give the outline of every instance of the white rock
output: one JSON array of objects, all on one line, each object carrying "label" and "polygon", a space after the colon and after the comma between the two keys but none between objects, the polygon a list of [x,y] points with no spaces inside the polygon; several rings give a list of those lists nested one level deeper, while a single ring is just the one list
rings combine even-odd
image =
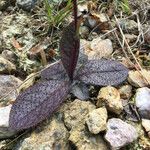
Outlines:
[{"label": "white rock", "polygon": [[130,71],[129,73],[128,80],[130,84],[136,87],[144,87],[149,85],[150,81],[150,71],[144,70],[140,71],[141,72],[137,71]]},{"label": "white rock", "polygon": [[106,141],[111,145],[112,149],[119,149],[124,146],[132,142],[137,139],[138,135],[136,129],[131,125],[125,122],[120,119],[116,118],[113,118],[108,120],[107,128],[107,132],[105,136]]},{"label": "white rock", "polygon": [[150,120],[146,119],[142,119],[142,125],[144,128],[146,132],[150,132]]},{"label": "white rock", "polygon": [[11,108],[11,105],[8,106],[0,108],[0,139],[2,139],[10,137],[14,135],[15,133],[16,135],[16,132],[10,129],[9,128],[9,116]]},{"label": "white rock", "polygon": [[86,118],[86,123],[90,132],[94,134],[98,134],[100,132],[105,130],[106,129],[106,125],[107,117],[108,117],[107,115],[107,111],[105,107],[101,108],[96,109],[89,113],[87,120]]},{"label": "white rock", "polygon": [[141,88],[137,89],[136,93],[135,98],[136,105],[140,114],[142,118],[149,119],[150,119],[150,89],[146,87]]}]

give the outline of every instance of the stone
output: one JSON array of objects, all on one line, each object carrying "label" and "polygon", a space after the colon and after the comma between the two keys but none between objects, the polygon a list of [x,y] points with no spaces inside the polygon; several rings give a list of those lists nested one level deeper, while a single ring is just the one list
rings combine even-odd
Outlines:
[{"label": "stone", "polygon": [[90,132],[94,134],[97,134],[102,131],[106,130],[106,122],[108,117],[107,115],[107,111],[105,107],[100,108],[96,109],[89,113],[89,114],[86,120],[86,123]]},{"label": "stone", "polygon": [[107,144],[104,140],[101,135],[94,135],[89,132],[90,131],[85,130],[85,128],[76,128],[72,130],[71,130],[69,139],[71,142],[76,148],[76,149],[81,150],[109,150],[109,147],[108,149]]},{"label": "stone", "polygon": [[132,42],[136,41],[137,37],[136,35],[132,34],[126,34],[124,35],[127,40],[129,43]]},{"label": "stone", "polygon": [[141,72],[137,71],[129,71],[128,78],[129,83],[134,86],[137,87],[144,87],[149,85],[150,81],[150,71],[144,70],[140,71]]},{"label": "stone", "polygon": [[38,125],[38,127],[31,133],[32,134],[27,136],[29,137],[23,137],[17,144],[14,148],[14,150],[26,150],[24,149],[33,150],[51,150],[53,149],[58,150],[62,149],[63,150],[69,150],[69,142],[68,144],[69,133],[65,127],[63,122],[62,119],[62,115],[58,113],[59,114],[52,115],[54,116],[50,119],[48,119],[42,123]]},{"label": "stone", "polygon": [[8,138],[16,134],[16,132],[15,131],[10,129],[9,126],[9,116],[11,108],[11,105],[5,107],[1,107],[0,110],[0,139],[3,139]]},{"label": "stone", "polygon": [[113,119],[109,119],[107,125],[107,131],[105,137],[106,141],[111,145],[112,149],[120,149],[120,148],[125,146],[136,140],[138,137],[138,135],[136,129],[131,125],[125,122],[120,119],[116,118],[111,118]]},{"label": "stone", "polygon": [[150,45],[150,27],[145,34],[144,36],[145,40],[146,43]]},{"label": "stone", "polygon": [[12,63],[6,59],[0,56],[0,74],[8,73],[12,72],[16,70],[16,66]]},{"label": "stone", "polygon": [[91,50],[88,55],[89,57],[89,59],[101,59],[103,57],[107,57],[111,55],[113,51],[112,43],[111,40],[107,39],[103,40],[100,39],[102,38],[97,37],[99,38],[97,38],[92,41],[91,42],[90,46]]},{"label": "stone", "polygon": [[17,89],[17,85],[18,86],[22,84],[22,81],[14,76],[12,75],[0,75],[0,98],[4,100],[5,101],[14,101],[18,95]]},{"label": "stone", "polygon": [[87,101],[82,101],[77,99],[72,102],[65,105],[63,109],[64,109],[64,122],[66,127],[70,130],[74,128],[78,127],[82,126],[81,127],[85,126],[85,122],[87,115],[88,117],[89,112],[90,112],[96,108],[91,102]]},{"label": "stone", "polygon": [[108,87],[104,87],[100,89],[97,99],[98,99],[97,104],[98,107],[104,106],[102,105],[104,104],[108,110],[114,113],[119,114],[122,112],[123,108],[122,100],[120,99],[120,95],[119,91],[115,88],[111,86],[106,86]]},{"label": "stone", "polygon": [[79,31],[81,36],[83,39],[87,39],[89,35],[90,32],[88,27],[86,26],[82,26],[80,27],[80,31]]},{"label": "stone", "polygon": [[119,23],[121,27],[125,33],[129,33],[136,34],[138,27],[137,21],[136,23],[134,20],[132,20],[126,19],[128,20],[124,19],[120,19],[122,20],[119,20]]},{"label": "stone", "polygon": [[142,125],[144,128],[146,132],[150,132],[150,120],[146,119],[142,119]]},{"label": "stone", "polygon": [[16,3],[19,8],[21,8],[26,11],[31,11],[32,7],[33,9],[37,0],[16,0]]},{"label": "stone", "polygon": [[9,2],[6,0],[0,0],[0,11],[2,11],[6,9],[9,5]]},{"label": "stone", "polygon": [[130,85],[124,85],[120,87],[119,90],[121,99],[128,99],[129,100],[132,95],[132,86]]},{"label": "stone", "polygon": [[16,62],[17,57],[15,53],[9,50],[4,50],[1,55],[2,55],[2,57],[8,60],[13,63],[17,63]]},{"label": "stone", "polygon": [[138,112],[139,112],[142,118],[146,119],[150,119],[150,89],[146,87],[141,88],[137,89],[135,96],[135,101],[137,109],[138,107]]},{"label": "stone", "polygon": [[108,39],[102,40],[102,39],[98,37],[91,41],[83,40],[81,40],[81,47],[80,51],[83,51],[81,52],[88,56],[88,59],[101,59],[102,57],[105,58],[109,57],[112,53],[113,51],[112,42]]}]

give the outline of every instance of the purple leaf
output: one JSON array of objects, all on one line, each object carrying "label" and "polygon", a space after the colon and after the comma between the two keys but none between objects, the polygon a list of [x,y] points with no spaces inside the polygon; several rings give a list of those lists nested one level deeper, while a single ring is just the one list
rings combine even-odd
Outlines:
[{"label": "purple leaf", "polygon": [[28,128],[34,126],[43,120],[48,116],[52,114],[60,105],[63,102],[67,95],[69,91],[70,87],[70,82],[58,81],[53,80],[51,81],[47,81],[38,83],[31,87],[26,90],[17,97],[16,101],[13,105],[11,109],[9,122],[10,128],[14,129],[15,130],[19,130]]},{"label": "purple leaf", "polygon": [[77,83],[75,83],[72,88],[71,93],[75,95],[73,96],[75,96],[79,99],[81,100],[85,100],[89,99],[89,90],[87,85],[83,83],[79,82]]},{"label": "purple leaf", "polygon": [[68,78],[67,74],[65,70],[61,60],[58,61],[52,64],[48,67],[44,69],[41,73],[41,79],[46,80],[63,80],[64,78],[64,80]]},{"label": "purple leaf", "polygon": [[102,60],[90,60],[79,70],[77,75],[76,78],[77,79],[84,82],[85,83],[90,84],[103,86],[112,85],[117,85],[123,82],[127,78],[128,74],[128,70],[125,66],[120,63],[116,61],[110,60],[100,59]]},{"label": "purple leaf", "polygon": [[61,40],[60,41],[60,49],[61,59],[65,69],[66,69],[66,71],[70,79],[73,80],[73,75],[77,62],[79,53],[80,41],[80,40],[76,33],[77,33],[76,29],[75,28],[75,24],[76,23],[72,22],[64,29]]}]

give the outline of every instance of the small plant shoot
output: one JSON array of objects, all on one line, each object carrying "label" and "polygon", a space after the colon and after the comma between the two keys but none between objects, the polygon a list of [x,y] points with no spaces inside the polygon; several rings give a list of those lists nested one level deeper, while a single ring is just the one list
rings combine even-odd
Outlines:
[{"label": "small plant shoot", "polygon": [[41,74],[41,81],[30,87],[20,94],[17,98],[11,109],[10,116],[9,124],[11,129],[16,130],[20,130],[29,128],[35,126],[46,118],[54,113],[59,107],[63,103],[71,89],[74,83],[75,82],[102,86],[113,85],[117,85],[123,82],[127,77],[128,73],[128,69],[117,61],[103,59],[97,60],[87,60],[84,64],[80,65],[82,67],[76,67],[77,65],[78,58],[80,46],[80,41],[78,32],[81,20],[81,17],[77,17],[77,4],[76,0],[73,1],[74,9],[74,21],[69,24],[64,30],[60,42],[60,50],[61,60],[60,60],[44,70]]}]

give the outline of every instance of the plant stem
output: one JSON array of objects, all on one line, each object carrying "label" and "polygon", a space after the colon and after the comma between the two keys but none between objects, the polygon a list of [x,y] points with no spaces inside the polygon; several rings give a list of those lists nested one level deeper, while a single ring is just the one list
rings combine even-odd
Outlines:
[{"label": "plant stem", "polygon": [[77,31],[77,0],[73,0],[73,7],[74,17],[75,27],[75,31]]}]

